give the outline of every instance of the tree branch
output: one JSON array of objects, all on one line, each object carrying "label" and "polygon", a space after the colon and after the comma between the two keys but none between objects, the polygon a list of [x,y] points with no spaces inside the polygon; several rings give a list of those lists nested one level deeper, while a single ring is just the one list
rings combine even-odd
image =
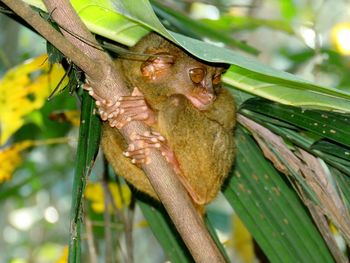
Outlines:
[{"label": "tree branch", "polygon": [[[68,57],[87,74],[90,84],[101,97],[117,100],[121,96],[127,95],[129,93],[118,72],[115,69],[113,61],[101,50],[86,44],[86,43],[80,39],[85,39],[89,42],[96,43],[94,38],[80,19],[72,7],[68,0],[54,1],[56,0],[47,0],[45,3],[54,20],[61,26],[74,34],[63,31],[64,37],[51,27],[48,23],[32,10],[29,6],[18,0],[0,0],[3,2],[32,26],[46,39]],[[156,192],[161,200],[179,232],[192,254],[196,262],[225,262],[224,258],[220,253],[205,227],[204,223],[196,211],[188,195],[173,170],[164,159],[158,151],[154,150],[150,153],[151,163],[142,167]],[[141,134],[148,130],[147,126],[140,122],[132,122],[120,130],[120,131],[129,143],[130,141],[130,135],[134,132]],[[80,38],[73,37],[75,34]]]}]

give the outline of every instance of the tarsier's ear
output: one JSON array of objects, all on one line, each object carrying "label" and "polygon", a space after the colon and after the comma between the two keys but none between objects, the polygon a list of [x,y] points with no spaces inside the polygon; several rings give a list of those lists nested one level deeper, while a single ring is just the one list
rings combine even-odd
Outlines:
[{"label": "tarsier's ear", "polygon": [[170,53],[166,52],[160,52],[154,54],[143,63],[142,64],[140,68],[142,75],[147,78],[151,80],[155,80],[164,76],[169,72],[172,66],[175,62],[175,58]]}]

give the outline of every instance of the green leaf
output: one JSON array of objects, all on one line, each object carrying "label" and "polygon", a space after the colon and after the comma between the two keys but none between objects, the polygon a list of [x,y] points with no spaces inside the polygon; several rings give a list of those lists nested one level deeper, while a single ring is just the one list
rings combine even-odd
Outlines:
[{"label": "green leaf", "polygon": [[94,113],[95,106],[94,101],[88,94],[87,92],[83,92],[79,136],[75,174],[73,183],[73,187],[71,211],[71,220],[70,227],[71,225],[69,248],[69,263],[81,262],[81,254],[80,247],[81,238],[80,236],[81,232],[82,200],[87,178],[91,171],[94,161],[99,149],[101,124],[99,118]]},{"label": "green leaf", "polygon": [[204,219],[208,230],[216,245],[220,251],[221,253],[225,258],[228,263],[229,261],[229,257],[222,243],[221,243],[217,234],[214,227],[209,218],[206,214]]},{"label": "green leaf", "polygon": [[348,210],[350,209],[350,177],[343,174],[338,170],[333,168],[330,168],[330,170],[333,176],[336,180],[337,182],[337,186],[341,189],[342,193],[341,197],[343,198],[343,202],[345,203]]},{"label": "green leaf", "polygon": [[315,151],[315,155],[318,156],[328,163],[332,167],[337,169],[348,176],[350,176],[350,167],[349,162],[341,158],[339,158],[333,154],[324,153],[324,152]]},{"label": "green leaf", "polygon": [[295,192],[292,189],[268,161],[265,159],[260,150],[253,140],[239,128],[237,131],[237,157],[234,173],[223,192],[229,202],[242,220],[271,262],[308,262],[334,262],[330,253],[322,238]]},{"label": "green leaf", "polygon": [[298,106],[305,108],[315,108],[327,110],[338,110],[346,112],[350,112],[350,93],[335,89],[318,86],[310,83],[300,82],[297,78],[293,81],[281,76],[280,79],[260,74],[256,72],[252,72],[242,68],[232,66],[223,77],[224,82],[244,91],[281,103],[289,105]]},{"label": "green leaf", "polygon": [[282,15],[285,19],[286,20],[290,22],[296,15],[297,14],[297,10],[296,6],[297,6],[294,2],[294,0],[280,0],[279,3]]},{"label": "green leaf", "polygon": [[285,121],[305,130],[310,131],[320,136],[350,147],[350,119],[348,114],[342,114],[334,112],[330,112],[314,110],[305,110],[301,108],[284,105],[270,102],[266,100],[258,99],[251,99],[247,101],[242,105],[242,109],[247,109],[256,112],[278,119]]},{"label": "green leaf", "polygon": [[171,221],[163,208],[159,207],[156,208],[138,198],[138,203],[144,216],[149,224],[151,228],[153,233],[158,240],[169,260],[174,263],[180,263],[193,262],[193,259],[191,255],[186,246],[177,232],[174,226],[170,223]]},{"label": "green leaf", "polygon": [[336,156],[345,160],[346,160],[348,165],[350,165],[350,149],[346,147],[339,145],[326,141],[321,140],[313,145],[312,145],[311,149],[320,151]]},{"label": "green leaf", "polygon": [[[81,18],[91,31],[96,33],[109,39],[114,40],[121,43],[129,46],[133,45],[143,36],[149,32],[149,29],[136,23],[113,11],[112,1],[105,0],[99,1],[72,0],[71,2],[73,6]],[[139,1],[135,1],[136,5]]]},{"label": "green leaf", "polygon": [[194,20],[183,14],[170,8],[160,4],[156,1],[151,1],[154,9],[157,14],[176,26],[179,31],[185,30],[185,32],[189,33],[191,37],[194,37],[198,39],[208,38],[214,41],[222,42],[229,46],[235,47],[254,55],[260,54],[258,50],[240,41],[236,40],[230,36],[225,32],[219,31],[218,28],[197,20]]},{"label": "green leaf", "polygon": [[[231,64],[231,68],[223,79],[224,82],[253,94],[286,104],[325,109],[337,110],[350,112],[350,93],[340,90],[323,87],[302,79],[294,75],[269,67],[254,59],[246,57],[236,52],[172,32],[166,30],[155,14],[148,0],[138,0],[140,1],[129,0],[97,1],[75,0],[71,2],[91,31],[98,34],[117,41],[127,44],[135,43],[142,35],[146,34],[148,30],[153,30],[179,45],[197,57],[206,61]],[[131,37],[126,41],[117,40],[119,36]]]},{"label": "green leaf", "polygon": [[[143,36],[151,31],[138,23],[134,22],[122,15],[114,11],[110,1],[106,0],[97,1],[89,0],[91,1],[81,0],[72,0],[71,3],[78,14],[89,29],[91,31],[97,34],[125,45],[132,46]],[[26,3],[41,9],[46,12],[46,8],[42,1],[38,0],[24,0]]]},{"label": "green leaf", "polygon": [[284,138],[287,142],[291,142],[295,145],[302,148],[307,151],[316,156],[321,158],[333,167],[338,169],[349,176],[350,176],[350,168],[349,155],[350,149],[346,147],[340,145],[336,143],[332,143],[329,141],[323,141],[321,137],[305,130],[301,131],[297,126],[291,125],[280,120],[255,112],[248,110],[243,107],[240,112],[244,115],[257,122],[267,128],[274,133]]},{"label": "green leaf", "polygon": [[280,31],[284,32],[288,34],[294,34],[294,31],[290,24],[280,20],[262,19],[257,18],[253,17],[243,16],[235,16],[225,15],[216,20],[208,19],[203,19],[202,22],[213,28],[216,28],[216,30],[220,30],[224,34],[230,34],[230,31],[246,30],[250,30],[255,29],[262,27],[266,27],[271,29]]}]

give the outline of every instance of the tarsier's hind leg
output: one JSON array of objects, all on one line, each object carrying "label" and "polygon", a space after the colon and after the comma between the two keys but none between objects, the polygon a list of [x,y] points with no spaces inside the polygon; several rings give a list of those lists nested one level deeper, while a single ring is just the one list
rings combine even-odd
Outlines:
[{"label": "tarsier's hind leg", "polygon": [[178,163],[173,152],[166,143],[166,139],[159,133],[154,131],[150,132],[148,131],[141,135],[137,134],[133,134],[130,139],[132,140],[128,147],[124,153],[124,156],[131,158],[133,164],[148,164],[150,161],[149,157],[149,153],[150,149],[158,149],[165,158],[173,167],[176,173],[180,172],[179,171]]},{"label": "tarsier's hind leg", "polygon": [[151,185],[148,179],[142,170],[136,165],[131,162],[129,158],[123,156],[123,153],[127,147],[127,145],[121,134],[114,128],[111,128],[108,124],[104,124],[101,144],[107,159],[110,164],[118,175],[122,176],[139,190],[147,194],[157,200],[158,198]]}]

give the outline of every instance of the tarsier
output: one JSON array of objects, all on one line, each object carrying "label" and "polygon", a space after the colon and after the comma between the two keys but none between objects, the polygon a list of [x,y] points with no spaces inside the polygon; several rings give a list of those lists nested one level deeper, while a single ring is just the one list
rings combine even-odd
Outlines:
[{"label": "tarsier", "polygon": [[[194,57],[157,34],[151,33],[139,41],[130,51],[150,55],[143,59],[121,58],[116,60],[117,70],[123,74],[123,78],[131,92],[130,96],[120,97],[114,104],[98,96],[90,86],[86,88],[95,99],[102,119],[108,121],[103,127],[102,145],[105,155],[117,174],[122,176],[137,189],[158,200],[158,198],[144,172],[139,168],[140,164],[150,162],[148,155],[150,148],[157,148],[171,165],[196,206],[200,208],[212,200],[217,194],[232,165],[234,158],[234,147],[233,129],[235,125],[235,106],[234,101],[229,91],[222,87],[220,78],[225,69],[223,65],[204,62]],[[132,141],[129,146],[117,130],[135,120],[144,122],[151,128],[152,132],[133,136]]]}]

